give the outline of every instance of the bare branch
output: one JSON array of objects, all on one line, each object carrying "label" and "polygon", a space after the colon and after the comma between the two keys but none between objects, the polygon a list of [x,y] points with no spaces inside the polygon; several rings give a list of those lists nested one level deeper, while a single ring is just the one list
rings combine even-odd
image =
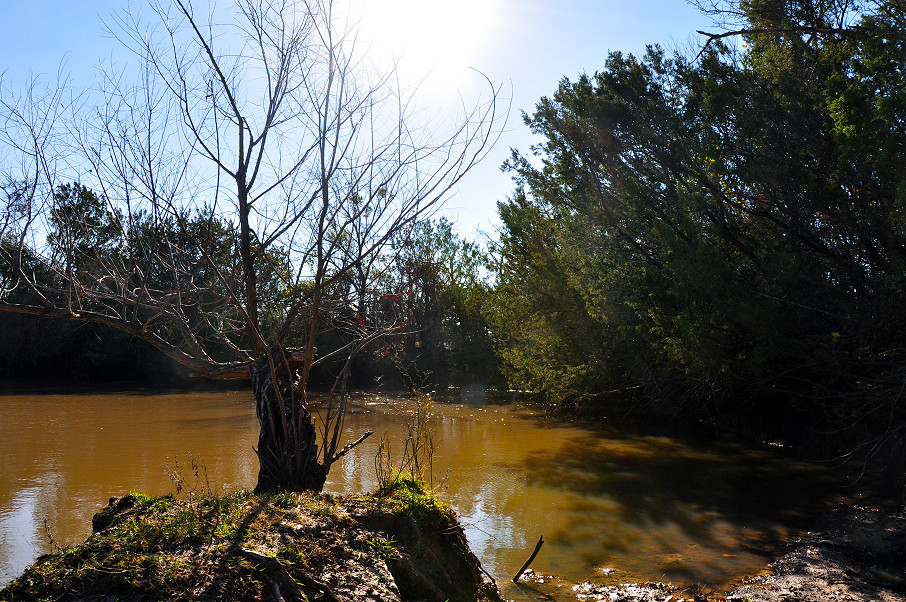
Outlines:
[{"label": "bare branch", "polygon": [[[496,88],[488,81],[489,97],[467,107],[447,132],[433,126],[414,98],[419,90],[403,88],[393,72],[379,73],[370,67],[358,48],[355,29],[342,22],[330,0],[291,3],[268,0],[235,0],[229,9],[197,4],[189,0],[151,0],[150,23],[127,9],[114,16],[107,27],[128,51],[131,65],[112,64],[98,72],[99,90],[68,97],[64,86],[42,93],[35,84],[23,95],[0,90],[0,177],[7,197],[0,218],[0,310],[103,324],[142,338],[198,375],[221,379],[252,378],[261,426],[259,487],[320,488],[329,465],[352,448],[340,448],[345,401],[345,382],[355,357],[376,339],[402,329],[402,319],[367,324],[352,317],[372,299],[377,281],[393,256],[392,242],[439,206],[468,170],[484,157],[502,131]],[[341,355],[346,361],[330,395],[340,400],[328,409],[319,449],[307,405],[310,374]]]}]

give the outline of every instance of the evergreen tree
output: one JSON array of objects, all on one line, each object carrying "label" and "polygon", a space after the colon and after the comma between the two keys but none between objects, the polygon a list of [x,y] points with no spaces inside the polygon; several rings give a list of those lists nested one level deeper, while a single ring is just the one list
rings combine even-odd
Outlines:
[{"label": "evergreen tree", "polygon": [[837,3],[809,0],[802,2],[743,2],[733,7],[743,21],[733,38],[713,36],[700,56],[692,58],[650,47],[642,58],[612,53],[601,73],[562,81],[554,96],[542,99],[526,124],[546,140],[534,150],[539,162],[517,154],[507,163],[520,188],[500,209],[503,225],[498,308],[494,320],[512,384],[544,389],[561,398],[592,398],[701,419],[744,422],[750,430],[792,435],[803,423],[820,434],[845,425],[853,441],[901,436],[888,427],[902,423],[898,392],[906,380],[903,303],[906,299],[906,213],[906,88],[901,67],[906,57],[903,36],[894,34],[905,15],[898,3],[883,3],[860,15]]}]

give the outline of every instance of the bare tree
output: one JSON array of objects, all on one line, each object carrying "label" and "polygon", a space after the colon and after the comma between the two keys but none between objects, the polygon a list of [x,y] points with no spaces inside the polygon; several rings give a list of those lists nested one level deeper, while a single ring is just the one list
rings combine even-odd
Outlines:
[{"label": "bare tree", "polygon": [[[107,324],[147,341],[200,376],[218,379],[251,379],[260,424],[258,489],[321,490],[330,466],[367,435],[341,448],[347,379],[352,360],[369,343],[400,328],[400,323],[367,324],[355,311],[377,287],[361,282],[348,287],[349,278],[379,273],[369,267],[390,248],[390,240],[433,211],[464,174],[483,157],[499,131],[495,89],[489,85],[490,98],[466,106],[453,128],[435,128],[414,102],[414,94],[389,74],[374,73],[362,58],[353,28],[330,0],[236,0],[231,13],[198,10],[187,0],[151,0],[152,25],[127,11],[108,24],[139,69],[110,67],[100,72],[100,91],[64,101],[62,89],[1,96],[5,136],[0,165],[8,200],[0,220],[0,310]],[[330,364],[334,379],[327,408],[316,418],[309,410],[312,369]],[[136,83],[127,82],[130,73],[140,74]]]}]

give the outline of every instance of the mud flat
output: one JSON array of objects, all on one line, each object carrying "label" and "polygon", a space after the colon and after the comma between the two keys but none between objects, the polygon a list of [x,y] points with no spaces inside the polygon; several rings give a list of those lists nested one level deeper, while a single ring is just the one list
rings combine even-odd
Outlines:
[{"label": "mud flat", "polygon": [[753,578],[727,596],[727,601],[778,602],[790,600],[833,602],[890,602],[906,600],[906,516],[902,513],[889,513],[857,506],[838,510],[830,520],[828,528],[801,538],[792,544],[789,552],[769,566],[771,574]]}]

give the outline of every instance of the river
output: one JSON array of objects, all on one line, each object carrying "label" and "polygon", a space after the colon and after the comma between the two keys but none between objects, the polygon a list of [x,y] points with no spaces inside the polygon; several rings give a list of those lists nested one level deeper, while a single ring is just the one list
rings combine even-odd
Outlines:
[{"label": "river", "polygon": [[[559,576],[564,587],[579,582],[673,581],[723,588],[742,575],[759,572],[789,538],[807,527],[842,490],[828,470],[766,450],[719,441],[690,441],[609,427],[564,423],[542,418],[539,411],[524,407],[487,405],[480,396],[465,403],[435,403],[431,407],[435,445],[434,484],[439,496],[456,508],[474,553],[502,585],[506,597],[528,599],[526,593],[508,583],[543,533],[546,544],[532,566],[537,572]],[[63,393],[26,387],[8,388],[0,398],[0,587],[10,581],[41,553],[80,541],[90,533],[91,518],[110,498],[135,490],[152,494],[175,493],[167,468],[179,471],[193,483],[192,457],[203,463],[209,487],[220,492],[254,486],[258,468],[253,451],[258,429],[249,391],[145,392],[132,390]],[[375,487],[374,457],[383,434],[397,456],[410,408],[406,401],[368,395],[357,402],[344,423],[347,442],[372,429],[377,433],[332,469],[325,490],[338,493],[367,492]]]}]

